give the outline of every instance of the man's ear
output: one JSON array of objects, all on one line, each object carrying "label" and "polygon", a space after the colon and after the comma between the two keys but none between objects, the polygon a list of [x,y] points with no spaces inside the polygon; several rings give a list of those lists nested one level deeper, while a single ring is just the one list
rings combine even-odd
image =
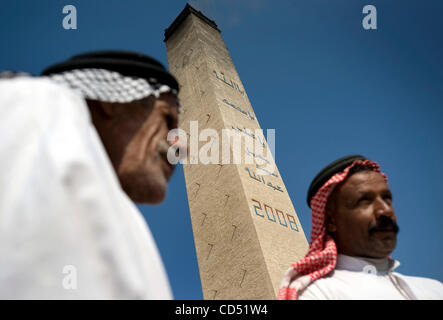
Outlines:
[{"label": "man's ear", "polygon": [[334,220],[333,213],[329,210],[326,211],[325,222],[326,230],[331,233],[336,232],[337,228]]},{"label": "man's ear", "polygon": [[106,116],[108,117],[112,117],[113,113],[112,103],[95,100],[89,100],[88,98],[87,103],[90,108],[93,108],[102,113]]},{"label": "man's ear", "polygon": [[329,196],[325,209],[325,225],[327,232],[332,233],[336,232],[337,228],[335,216],[337,208],[337,194],[338,190],[335,184]]},{"label": "man's ear", "polygon": [[112,117],[113,113],[112,103],[104,102],[100,102],[100,106],[102,110],[107,116]]}]

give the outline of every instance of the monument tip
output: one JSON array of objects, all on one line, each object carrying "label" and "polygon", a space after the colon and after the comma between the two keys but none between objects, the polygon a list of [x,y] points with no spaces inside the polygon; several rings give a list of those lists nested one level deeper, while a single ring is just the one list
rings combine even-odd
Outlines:
[{"label": "monument tip", "polygon": [[188,3],[187,2],[184,8],[171,24],[168,28],[165,29],[164,34],[164,42],[166,42],[185,20],[190,14],[193,14],[198,17],[203,21],[213,28],[220,32],[221,32],[218,28],[217,24],[212,20],[205,16],[202,12],[197,10],[194,8]]}]

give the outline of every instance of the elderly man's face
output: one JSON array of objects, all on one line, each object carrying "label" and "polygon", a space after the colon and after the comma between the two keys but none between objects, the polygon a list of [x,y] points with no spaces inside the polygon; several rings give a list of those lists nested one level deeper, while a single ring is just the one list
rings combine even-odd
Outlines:
[{"label": "elderly man's face", "polygon": [[396,245],[396,235],[398,231],[395,214],[392,204],[392,195],[390,190],[382,175],[374,171],[363,171],[352,174],[343,184],[337,186],[333,193],[328,201],[328,216],[327,229],[334,236],[340,253],[352,256],[357,256],[375,258],[383,258],[388,256],[394,249]]},{"label": "elderly man's face", "polygon": [[161,144],[172,144],[165,141],[169,130],[177,128],[178,108],[175,96],[169,93],[161,95],[158,99],[152,97],[131,103],[124,104],[114,103],[101,103],[94,108],[90,103],[92,117],[115,169],[123,189],[133,201],[153,204],[161,202],[165,196],[168,182],[175,167],[169,163],[166,157],[165,148],[161,148]]}]

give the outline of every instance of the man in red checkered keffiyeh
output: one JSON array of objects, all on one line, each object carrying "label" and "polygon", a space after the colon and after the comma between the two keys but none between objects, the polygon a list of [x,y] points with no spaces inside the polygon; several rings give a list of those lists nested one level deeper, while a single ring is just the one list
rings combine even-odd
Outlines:
[{"label": "man in red checkered keffiyeh", "polygon": [[378,164],[358,155],[353,155],[335,161],[322,170],[312,181],[308,194],[308,203],[312,211],[312,230],[309,250],[305,257],[293,264],[286,272],[282,281],[278,296],[279,300],[316,299],[443,299],[443,285],[437,281],[423,278],[403,276],[392,271],[400,264],[389,257],[396,245],[396,236],[399,229],[396,223],[396,217],[392,205],[392,196],[388,186],[386,175],[381,172]]}]

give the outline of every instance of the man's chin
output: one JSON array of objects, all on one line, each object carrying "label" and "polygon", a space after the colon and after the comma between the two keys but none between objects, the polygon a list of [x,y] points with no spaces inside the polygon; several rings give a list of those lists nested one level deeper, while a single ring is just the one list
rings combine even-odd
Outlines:
[{"label": "man's chin", "polygon": [[132,201],[138,203],[145,204],[149,204],[153,205],[161,203],[165,198],[166,194],[166,190],[164,188],[160,187],[158,188],[150,188],[144,192],[131,192],[133,193],[126,192]]},{"label": "man's chin", "polygon": [[162,174],[153,174],[149,175],[140,173],[135,177],[120,177],[120,181],[123,189],[128,196],[131,200],[138,203],[149,204],[159,204],[165,199],[168,181],[166,177]]},{"label": "man's chin", "polygon": [[141,200],[142,202],[140,203],[150,204],[154,205],[159,204],[164,201],[164,200],[166,196],[166,190],[162,190],[157,192],[157,191],[152,193],[149,197],[145,197],[147,198]]},{"label": "man's chin", "polygon": [[375,250],[373,250],[373,254],[374,258],[383,258],[389,256],[394,250],[396,246],[396,239],[395,237],[393,238],[387,238],[380,240],[377,241]]}]

